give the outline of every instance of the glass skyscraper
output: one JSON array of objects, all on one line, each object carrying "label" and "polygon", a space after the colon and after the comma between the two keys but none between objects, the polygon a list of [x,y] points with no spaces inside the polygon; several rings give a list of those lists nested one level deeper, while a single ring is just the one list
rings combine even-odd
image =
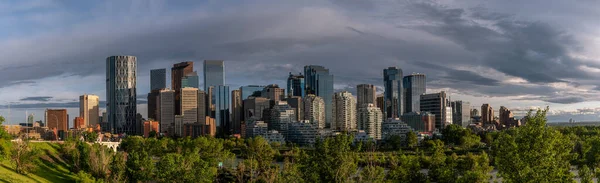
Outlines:
[{"label": "glass skyscraper", "polygon": [[420,112],[420,95],[425,94],[426,92],[426,76],[423,74],[412,74],[410,75],[404,76],[403,80],[403,84],[405,96],[404,103],[405,101],[405,108],[404,112],[406,113],[411,112]]},{"label": "glass skyscraper", "polygon": [[331,126],[332,118],[332,103],[334,90],[333,89],[334,78],[333,75],[329,74],[329,70],[322,66],[313,65],[309,65],[304,67],[305,94],[314,94],[324,99],[325,104],[326,124]]},{"label": "glass skyscraper", "polygon": [[182,85],[181,83],[182,88],[189,87],[195,88],[199,88],[199,78],[197,74],[197,72],[193,72],[188,74],[187,75],[182,77],[182,81],[181,79]]},{"label": "glass skyscraper", "polygon": [[229,86],[219,85],[215,86],[212,93],[214,96],[213,100],[215,100],[215,113],[214,117],[217,130],[217,134],[220,134],[220,136],[231,134],[230,113],[230,93]]},{"label": "glass skyscraper", "polygon": [[386,69],[385,68],[383,73],[384,81],[384,87],[385,91],[384,96],[384,104],[386,116],[388,118],[400,118],[404,111],[403,82],[403,74],[401,69],[396,67],[390,67]]},{"label": "glass skyscraper", "polygon": [[111,56],[106,59],[106,90],[107,102],[106,100],[109,129],[112,133],[117,134],[125,133],[126,134],[138,134],[136,127],[137,120],[136,116],[137,112],[136,91],[136,67],[137,59],[133,56]]},{"label": "glass skyscraper", "polygon": [[297,75],[293,75],[290,71],[289,76],[287,82],[287,93],[288,91],[287,97],[298,96],[303,98],[305,95],[305,85],[304,76],[301,74]]},{"label": "glass skyscraper", "polygon": [[166,69],[164,68],[162,69],[154,69],[150,71],[151,79],[151,90],[159,90],[165,88],[166,88]]},{"label": "glass skyscraper", "polygon": [[223,85],[225,84],[224,67],[224,61],[222,60],[205,60],[204,63],[204,91],[208,91],[209,86],[215,86]]},{"label": "glass skyscraper", "polygon": [[[245,86],[242,86],[240,87],[242,100],[244,100],[251,96],[257,92],[261,93],[260,92],[265,88],[265,86],[255,85],[249,85]],[[257,94],[257,96],[262,96],[259,94]]]}]

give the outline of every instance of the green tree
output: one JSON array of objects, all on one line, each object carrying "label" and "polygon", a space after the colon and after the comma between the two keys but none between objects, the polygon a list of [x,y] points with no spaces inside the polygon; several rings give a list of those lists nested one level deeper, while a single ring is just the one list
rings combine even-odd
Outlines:
[{"label": "green tree", "polygon": [[[10,155],[12,147],[12,142],[9,140],[13,137],[3,128],[0,128],[0,160],[6,159],[6,158],[10,157]],[[5,120],[3,116],[0,116],[0,126],[2,126],[2,125]]]},{"label": "green tree", "polygon": [[479,136],[470,132],[469,130],[465,130],[467,131],[465,135],[461,137],[460,142],[461,147],[466,148],[471,148],[475,147],[479,145],[481,140]]},{"label": "green tree", "polygon": [[275,155],[276,151],[272,149],[267,140],[259,136],[251,139],[247,139],[247,145],[243,152],[243,157],[247,159],[255,159],[258,164],[258,173],[259,175],[269,171]]},{"label": "green tree", "polygon": [[101,180],[96,180],[92,175],[87,173],[83,171],[79,171],[76,175],[75,180],[76,183],[99,183],[104,182]]},{"label": "green tree", "polygon": [[303,173],[304,180],[308,182],[347,182],[351,181],[351,177],[357,172],[357,164],[358,158],[357,153],[351,150],[351,145],[354,139],[353,135],[341,134],[333,137],[322,139],[318,139],[315,144],[315,149],[309,153],[309,157],[303,160],[301,169]]},{"label": "green tree", "polygon": [[13,163],[15,166],[15,171],[20,174],[27,174],[32,171],[35,170],[38,159],[40,153],[38,149],[32,147],[28,141],[19,141],[14,144],[14,148],[11,154],[11,159]]},{"label": "green tree", "polygon": [[580,180],[581,183],[592,183],[593,181],[593,176],[591,171],[589,167],[585,165],[583,165],[579,167],[579,172],[578,172]]},{"label": "green tree", "polygon": [[113,153],[113,151],[107,147],[96,143],[91,146],[91,147],[89,155],[89,172],[95,177],[99,178],[104,179],[108,178],[109,169]]},{"label": "green tree", "polygon": [[525,126],[501,132],[493,144],[492,149],[499,175],[502,177],[504,182],[521,182],[526,179],[529,182],[572,182],[573,175],[570,171],[570,165],[569,161],[571,157],[570,153],[573,148],[573,143],[556,130],[546,126],[546,114],[548,109],[543,110],[539,110],[534,114],[530,111],[527,115],[527,122]]},{"label": "green tree", "polygon": [[359,182],[368,183],[383,183],[385,180],[385,174],[384,169],[383,167],[375,166],[368,166],[364,167],[360,174],[359,178]]},{"label": "green tree", "polygon": [[451,124],[449,125],[444,127],[444,128],[442,131],[443,141],[447,144],[461,145],[460,144],[460,142],[461,138],[467,134],[465,129],[461,126],[453,124]]},{"label": "green tree", "polygon": [[154,179],[153,175],[155,166],[153,161],[146,151],[134,151],[129,153],[126,162],[127,172],[127,176],[130,181],[135,182],[142,182],[149,181]]},{"label": "green tree", "polygon": [[417,147],[418,143],[418,138],[415,132],[411,131],[410,130],[407,134],[406,138],[407,146],[412,149],[416,147]]},{"label": "green tree", "polygon": [[489,174],[493,168],[489,164],[489,158],[487,153],[483,152],[479,155],[474,155],[470,153],[467,154],[466,158],[462,159],[458,164],[457,170],[459,171],[459,177],[456,182],[465,183],[477,182],[478,183],[489,182],[490,176]]},{"label": "green tree", "polygon": [[121,152],[116,152],[112,157],[109,169],[110,169],[110,177],[109,177],[112,182],[128,182],[126,181],[127,171],[127,167],[125,157],[125,153]]}]

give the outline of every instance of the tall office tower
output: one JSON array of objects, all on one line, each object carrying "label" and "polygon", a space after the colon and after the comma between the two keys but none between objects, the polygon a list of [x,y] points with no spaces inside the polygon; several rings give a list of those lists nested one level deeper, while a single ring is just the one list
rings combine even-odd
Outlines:
[{"label": "tall office tower", "polygon": [[234,90],[232,91],[231,92],[231,121],[234,135],[235,134],[240,134],[241,132],[242,119],[243,109],[241,94],[241,90]]},{"label": "tall office tower", "polygon": [[206,108],[207,105],[206,100],[206,96],[207,96],[206,92],[199,90],[198,91],[198,98],[197,102],[198,110],[197,108],[198,113],[197,117],[197,122],[201,124],[206,124],[206,115],[207,117]]},{"label": "tall office tower", "polygon": [[160,105],[159,106],[160,94],[160,89],[155,89],[157,90],[151,90],[151,91],[147,96],[147,114],[148,119],[158,120]]},{"label": "tall office tower", "polygon": [[164,68],[160,69],[154,69],[150,71],[150,86],[151,86],[150,90],[159,90],[165,88],[166,88],[166,69]]},{"label": "tall office tower", "polygon": [[305,92],[304,87],[305,89],[304,77],[301,73],[297,75],[293,75],[290,71],[287,81],[287,90],[288,94],[286,95],[289,97],[296,96],[303,97],[305,96]]},{"label": "tall office tower", "polygon": [[384,119],[387,119],[385,104],[384,99],[384,94],[378,94],[376,98],[376,105],[382,112]]},{"label": "tall office tower", "polygon": [[221,136],[232,134],[232,131],[230,121],[230,93],[229,86],[219,85],[214,87],[214,91],[213,92],[215,103],[214,102],[215,108],[215,114],[214,116],[217,129],[217,133]]},{"label": "tall office tower", "polygon": [[330,74],[328,69],[327,69],[322,66],[313,65],[309,65],[304,67],[305,86],[305,94],[314,94],[320,97],[324,100],[325,106],[326,121],[326,125],[332,125],[333,118],[332,110],[333,112],[333,97],[334,89],[333,91],[334,76]]},{"label": "tall office tower", "polygon": [[453,124],[453,108],[451,106],[447,106],[445,111],[446,113],[444,121],[444,126],[446,126],[452,124]]},{"label": "tall office tower", "polygon": [[371,103],[367,103],[366,106],[359,108],[358,113],[357,124],[358,130],[363,130],[371,137],[377,140],[381,140],[381,125],[383,121],[383,118],[382,113],[379,108],[378,108],[374,105]]},{"label": "tall office tower", "polygon": [[449,105],[449,100],[447,94],[443,91],[439,93],[426,94],[420,95],[420,111],[428,112],[435,115],[435,128],[441,131],[444,129],[446,120],[448,119],[447,114],[447,108],[450,104]]},{"label": "tall office tower", "polygon": [[67,131],[68,129],[68,119],[67,110],[65,109],[46,109],[45,112],[45,122],[48,129],[57,129],[57,131]]},{"label": "tall office tower", "polygon": [[483,104],[481,107],[481,117],[482,121],[484,124],[488,123],[492,123],[494,118],[494,112],[492,108],[489,104]]},{"label": "tall office tower", "polygon": [[334,94],[333,101],[333,110],[332,114],[334,118],[332,125],[332,129],[343,131],[348,131],[355,130],[357,126],[356,125],[356,100],[351,93],[346,91],[341,91],[343,92],[338,92]]},{"label": "tall office tower", "polygon": [[194,63],[190,61],[186,62],[183,62],[175,64],[173,66],[171,70],[171,89],[175,91],[175,114],[177,115],[181,115],[181,95],[182,81],[183,77],[188,75],[193,72],[193,65]]},{"label": "tall office tower", "polygon": [[137,103],[136,82],[137,74],[137,58],[133,56],[111,56],[106,59],[106,91],[107,100],[106,100],[109,125],[111,132],[115,134],[125,133],[128,134],[138,134],[136,125]]},{"label": "tall office tower", "polygon": [[108,120],[108,115],[106,111],[103,111],[102,114],[102,119],[100,123],[102,133],[103,132],[110,132],[110,128],[109,128],[110,126]]},{"label": "tall office tower", "polygon": [[326,127],[325,120],[325,104],[323,99],[313,94],[310,94],[306,95],[303,101],[303,111],[305,120],[307,120],[312,124],[319,129],[322,129]]},{"label": "tall office tower", "polygon": [[266,98],[260,97],[251,97],[249,98],[244,100],[243,103],[244,115],[244,119],[245,121],[258,120],[263,120],[263,111],[270,108],[270,100]]},{"label": "tall office tower", "polygon": [[359,109],[363,107],[368,107],[368,104],[372,104],[377,107],[377,103],[376,90],[375,86],[371,84],[360,84],[358,85],[357,86],[357,106]]},{"label": "tall office tower", "polygon": [[160,101],[159,103],[160,107],[158,119],[159,119],[159,124],[160,131],[161,133],[165,133],[169,135],[173,135],[174,131],[173,126],[174,128],[175,112],[175,91],[173,90],[167,89],[164,89],[160,90]]},{"label": "tall office tower", "polygon": [[280,132],[284,137],[286,137],[288,128],[288,125],[293,122],[296,122],[295,110],[288,105],[287,102],[283,101],[276,101],[276,102],[271,111],[271,116],[270,114],[271,119],[269,120],[270,122],[268,126],[270,131],[271,130],[276,130]]},{"label": "tall office tower", "polygon": [[208,92],[208,87],[212,86],[216,87],[220,85],[225,85],[224,66],[224,61],[222,60],[205,60],[204,63],[204,90]]},{"label": "tall office tower", "polygon": [[[215,105],[214,92],[215,87],[214,86],[210,86],[206,92],[207,92],[206,95],[206,115],[211,117],[214,118],[215,112],[214,114],[215,109]],[[215,128],[216,130],[216,125]]]},{"label": "tall office tower", "polygon": [[286,102],[287,102],[289,106],[295,109],[296,119],[296,121],[300,121],[304,120],[303,107],[302,101],[302,97],[298,96],[293,96],[286,98]]},{"label": "tall office tower", "polygon": [[401,68],[391,67],[386,68],[388,69],[384,69],[383,75],[384,79],[384,86],[385,90],[384,95],[384,101],[386,109],[385,112],[388,118],[399,118],[403,114],[404,108],[404,104],[403,99],[404,101],[403,88],[403,74]]},{"label": "tall office tower", "polygon": [[404,102],[404,106],[405,108],[404,112],[420,112],[419,105],[420,99],[420,95],[425,94],[426,92],[426,78],[425,74],[412,74],[403,77]]},{"label": "tall office tower", "polygon": [[195,88],[199,88],[199,79],[198,75],[196,71],[189,73],[182,77],[181,82],[181,87],[183,88],[188,87]]},{"label": "tall office tower", "polygon": [[183,119],[183,124],[191,124],[197,122],[198,116],[198,89],[196,88],[186,87],[181,89],[181,108]]},{"label": "tall office tower", "polygon": [[97,124],[99,124],[99,97],[96,95],[84,95],[80,96],[80,117],[83,117],[83,127],[96,127]]},{"label": "tall office tower", "polygon": [[180,115],[175,115],[174,120],[173,131],[174,133],[172,134],[176,137],[183,137],[183,130],[184,122],[183,124],[184,116]]},{"label": "tall office tower", "polygon": [[276,84],[272,84],[267,86],[261,91],[262,97],[264,97],[274,101],[280,101],[284,99],[285,99],[285,89],[281,88]]},{"label": "tall office tower", "polygon": [[248,99],[251,96],[258,97],[262,96],[261,91],[267,86],[255,85],[246,85],[248,86],[244,86],[240,87],[242,100]]},{"label": "tall office tower", "polygon": [[470,104],[469,102],[459,101],[453,101],[452,103],[451,101],[452,113],[452,120],[453,118],[452,124],[454,124],[459,125],[463,127],[467,127],[469,125],[470,121],[470,110],[471,112]]}]

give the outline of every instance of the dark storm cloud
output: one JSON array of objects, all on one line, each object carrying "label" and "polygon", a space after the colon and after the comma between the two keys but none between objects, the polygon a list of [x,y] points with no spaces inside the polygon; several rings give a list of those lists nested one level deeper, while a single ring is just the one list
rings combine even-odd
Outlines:
[{"label": "dark storm cloud", "polygon": [[517,100],[539,100],[553,103],[566,104],[571,104],[575,103],[584,102],[585,100],[585,98],[574,96],[566,96],[568,97],[562,96],[555,96],[551,97],[530,97],[519,99]]},{"label": "dark storm cloud", "polygon": [[454,82],[463,82],[468,83],[474,85],[495,86],[499,86],[499,81],[494,79],[488,78],[471,71],[454,69],[447,67],[430,63],[424,62],[420,62],[415,64],[421,67],[431,69],[435,69],[446,74],[440,79],[447,80]]},{"label": "dark storm cloud", "polygon": [[28,97],[20,99],[20,101],[40,101],[38,102],[48,101],[54,97],[48,96],[39,96],[37,97]]}]

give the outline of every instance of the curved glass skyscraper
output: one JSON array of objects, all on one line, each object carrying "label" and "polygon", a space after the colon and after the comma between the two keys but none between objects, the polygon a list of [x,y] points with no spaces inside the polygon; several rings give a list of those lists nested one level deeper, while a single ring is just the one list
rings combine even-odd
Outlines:
[{"label": "curved glass skyscraper", "polygon": [[106,92],[107,102],[106,100],[109,129],[113,133],[137,134],[136,127],[136,116],[137,112],[136,93],[136,76],[137,78],[136,70],[137,58],[134,56],[111,56],[106,59]]},{"label": "curved glass skyscraper", "polygon": [[404,105],[403,84],[402,79],[403,81],[403,76],[402,69],[394,67],[390,67],[386,69],[385,68],[383,73],[384,79],[384,87],[385,91],[384,96],[384,104],[386,116],[388,118],[400,118],[404,111]]}]

